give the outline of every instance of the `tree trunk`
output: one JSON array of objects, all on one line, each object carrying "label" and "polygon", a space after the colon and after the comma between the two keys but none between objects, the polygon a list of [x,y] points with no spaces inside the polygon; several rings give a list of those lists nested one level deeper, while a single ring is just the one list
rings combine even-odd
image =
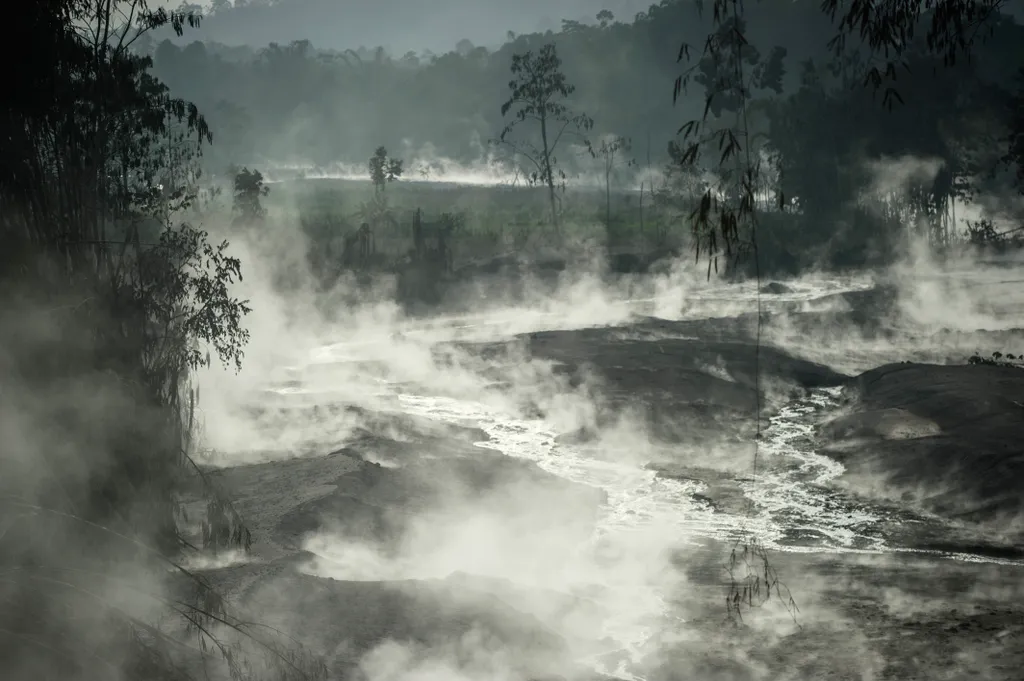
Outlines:
[{"label": "tree trunk", "polygon": [[552,222],[555,232],[559,233],[559,221],[558,219],[556,202],[555,191],[553,180],[552,181],[549,176],[549,194],[550,208],[552,216]]},{"label": "tree trunk", "polygon": [[559,230],[559,225],[556,204],[555,190],[553,178],[553,169],[551,163],[546,124],[546,116],[541,115],[541,129],[543,149],[543,167],[549,191],[549,199],[552,218],[552,225],[557,233]]},{"label": "tree trunk", "polygon": [[417,208],[413,218],[413,230],[414,252],[416,260],[420,262],[423,258],[424,248],[424,242],[422,224],[422,216],[421,209]]},{"label": "tree trunk", "polygon": [[952,225],[952,239],[956,239],[959,235],[959,231],[956,225],[956,197],[955,193],[949,203],[949,220]]},{"label": "tree trunk", "polygon": [[640,230],[641,234],[645,233],[644,220],[643,206],[644,188],[644,181],[642,181],[640,186],[639,203],[639,208]]},{"label": "tree trunk", "polygon": [[610,169],[606,166],[606,229],[610,230],[611,226],[610,221],[611,217],[610,204]]}]

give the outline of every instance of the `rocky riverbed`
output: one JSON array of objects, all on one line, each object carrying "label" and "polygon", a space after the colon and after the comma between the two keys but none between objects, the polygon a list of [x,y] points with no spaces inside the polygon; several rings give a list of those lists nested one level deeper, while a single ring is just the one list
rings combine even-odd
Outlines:
[{"label": "rocky riverbed", "polygon": [[[194,565],[233,600],[325,655],[336,676],[376,680],[435,678],[845,679],[1018,678],[1024,647],[1019,524],[1024,440],[1024,372],[1013,366],[964,364],[977,347],[1005,346],[1022,337],[1010,324],[992,330],[892,324],[899,297],[867,286],[808,286],[798,281],[764,291],[762,325],[740,305],[752,296],[729,289],[693,301],[670,318],[656,312],[664,302],[637,300],[602,323],[560,323],[557,313],[497,323],[493,317],[412,323],[367,342],[358,338],[327,347],[238,406],[234,418],[248,427],[247,446],[213,454],[210,476],[232,495],[255,535],[252,555],[209,558]],[[744,610],[742,624],[726,617],[729,551],[756,536],[785,589],[761,606]]]}]

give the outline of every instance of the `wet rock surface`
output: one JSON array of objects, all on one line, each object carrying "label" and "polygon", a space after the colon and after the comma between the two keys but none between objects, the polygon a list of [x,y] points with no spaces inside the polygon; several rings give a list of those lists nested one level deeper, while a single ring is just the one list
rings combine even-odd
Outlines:
[{"label": "wet rock surface", "polygon": [[[748,434],[757,408],[767,410],[798,391],[844,384],[848,377],[823,365],[800,359],[772,346],[756,348],[748,320],[708,320],[697,322],[680,322],[643,318],[626,327],[533,333],[527,337],[530,356],[558,362],[560,370],[579,383],[586,380],[597,386],[597,399],[607,411],[602,415],[609,420],[626,408],[642,414],[653,436],[666,442],[703,442]],[[573,436],[586,438],[585,432]]]},{"label": "wet rock surface", "polygon": [[760,288],[760,293],[770,295],[779,295],[788,293],[792,293],[793,289],[790,287],[780,282],[770,282]]},{"label": "wet rock surface", "polygon": [[975,523],[1012,543],[1020,543],[1023,536],[1016,525],[1024,510],[1020,489],[1024,481],[1024,371],[1013,367],[985,366],[948,366],[902,363],[883,366],[854,378],[849,385],[850,402],[843,413],[830,420],[820,429],[823,451],[843,462],[847,469],[843,483],[864,494],[916,506],[940,516]]},{"label": "wet rock surface", "polygon": [[[319,419],[356,419],[340,447],[325,443],[294,458],[217,470],[210,475],[234,497],[256,536],[252,560],[203,570],[214,584],[254,613],[275,613],[277,624],[328,657],[338,678],[361,678],[369,659],[393,640],[427,659],[438,652],[461,659],[483,650],[499,655],[515,678],[597,678],[577,654],[586,641],[601,641],[603,612],[594,593],[540,587],[461,570],[433,570],[431,565],[407,566],[405,578],[374,562],[356,570],[366,555],[322,552],[310,541],[326,533],[372,551],[373,562],[393,558],[430,522],[462,527],[463,516],[504,514],[505,542],[547,526],[584,547],[607,498],[600,489],[562,479],[534,463],[480,447],[489,437],[479,428],[453,426],[388,410],[320,407]],[[520,356],[554,363],[556,376],[571,390],[588,390],[597,414],[589,425],[551,439],[584,451],[625,415],[636,420],[661,456],[647,466],[660,478],[695,484],[691,498],[721,514],[742,516],[750,506],[743,487],[753,479],[746,448],[737,461],[723,461],[709,443],[749,443],[759,405],[763,417],[807,391],[845,386],[846,403],[816,430],[820,448],[848,469],[837,483],[844,492],[891,514],[889,537],[901,547],[973,553],[983,557],[1015,557],[1012,521],[1019,512],[1024,437],[1024,372],[996,367],[890,364],[855,376],[766,343],[757,350],[754,317],[742,316],[676,322],[640,317],[621,327],[534,333],[500,344],[457,344],[460,350],[485,359],[500,390],[503,354],[513,344]],[[741,627],[727,621],[722,603],[729,579],[721,564],[731,546],[715,540],[679,548],[679,583],[666,597],[677,621],[646,643],[640,668],[645,679],[844,679],[1017,678],[1024,661],[1024,627],[1019,566],[965,563],[919,554],[866,555],[771,552],[772,565],[800,608],[795,621],[778,598],[748,612]],[[824,324],[855,325],[892,302],[878,293],[844,298],[847,307],[820,312],[797,306],[785,313],[786,329],[810,332]],[[473,535],[463,546],[469,567],[488,553],[487,537]],[[552,547],[550,554],[524,557],[535,563],[558,562],[565,547]],[[523,403],[523,418],[547,416],[542,405]],[[332,562],[345,567],[332,579]],[[948,522],[971,523],[953,531]]]}]

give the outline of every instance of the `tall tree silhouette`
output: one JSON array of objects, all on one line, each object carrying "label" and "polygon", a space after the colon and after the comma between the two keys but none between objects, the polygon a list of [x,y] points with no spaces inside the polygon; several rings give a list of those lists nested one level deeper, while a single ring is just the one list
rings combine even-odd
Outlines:
[{"label": "tall tree silhouette", "polygon": [[[182,532],[180,499],[185,473],[199,471],[193,460],[197,392],[190,389],[189,376],[215,356],[238,368],[247,336],[241,322],[249,307],[230,294],[230,284],[240,277],[240,262],[183,219],[199,199],[197,156],[212,137],[196,106],[175,97],[149,73],[150,60],[131,48],[152,29],[169,26],[177,33],[199,22],[196,14],[149,7],[145,0],[40,0],[24,4],[18,25],[25,48],[0,104],[0,241],[0,381],[5,434],[17,422],[30,426],[21,440],[6,439],[0,451],[0,509],[9,522],[0,536],[0,568],[8,578],[0,621],[0,656],[16,678],[97,678],[183,679],[191,675],[169,657],[181,642],[106,596],[125,589],[112,580],[140,567],[159,585],[170,564],[195,587],[196,599],[182,599],[173,609],[206,651],[211,644],[237,679],[244,675],[243,658],[208,632],[214,620],[243,631],[208,583],[174,563],[181,551],[196,548]],[[252,537],[230,505],[201,474],[196,487],[208,500],[201,539],[209,547],[248,549]]]},{"label": "tall tree silhouette", "polygon": [[[499,140],[511,146],[516,153],[529,161],[535,169],[530,173],[531,182],[544,184],[548,189],[552,224],[557,230],[559,222],[556,200],[556,170],[564,181],[564,173],[558,170],[558,162],[555,153],[565,133],[572,135],[590,150],[590,143],[583,134],[593,128],[593,120],[585,114],[573,112],[564,101],[576,90],[561,71],[561,63],[554,44],[545,44],[537,53],[530,51],[513,56],[511,66],[512,79],[509,83],[510,96],[501,107],[502,116],[506,117],[511,113],[512,119],[500,133]],[[527,120],[539,126],[540,142],[539,148],[527,139],[512,140],[512,132]]]},{"label": "tall tree silhouette", "polygon": [[257,170],[250,170],[244,167],[234,172],[233,187],[233,209],[235,213],[235,223],[240,224],[252,225],[261,223],[266,218],[266,211],[261,202],[261,198],[269,195],[269,188],[265,185],[263,175]]}]

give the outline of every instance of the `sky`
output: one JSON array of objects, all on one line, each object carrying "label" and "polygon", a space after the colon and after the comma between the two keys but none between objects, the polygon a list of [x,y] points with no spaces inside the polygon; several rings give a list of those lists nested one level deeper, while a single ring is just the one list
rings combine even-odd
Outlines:
[{"label": "sky", "polygon": [[[602,9],[612,10],[618,19],[627,20],[648,7],[654,0],[277,0],[271,7],[249,7],[208,18],[200,30],[187,32],[183,41],[212,40],[233,45],[246,44],[259,47],[271,42],[283,43],[308,38],[316,47],[332,49],[385,46],[392,53],[402,54],[410,50],[444,52],[451,50],[463,37],[477,45],[496,46],[504,42],[508,30],[520,33],[559,28],[562,19],[591,19]],[[157,4],[173,7],[180,5],[180,0],[157,0]],[[202,0],[199,4],[209,5],[211,0]]]}]

